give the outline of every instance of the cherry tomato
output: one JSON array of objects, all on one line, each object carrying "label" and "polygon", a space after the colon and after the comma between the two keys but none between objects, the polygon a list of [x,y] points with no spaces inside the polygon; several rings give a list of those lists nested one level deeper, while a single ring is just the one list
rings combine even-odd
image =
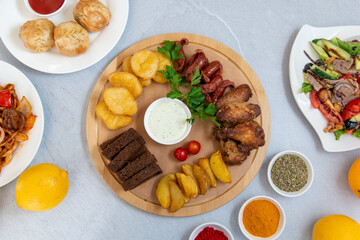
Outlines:
[{"label": "cherry tomato", "polygon": [[349,102],[345,107],[342,113],[342,118],[345,120],[349,119],[359,114],[360,114],[360,97]]},{"label": "cherry tomato", "polygon": [[174,156],[177,160],[181,161],[185,161],[187,158],[188,154],[187,150],[183,147],[181,147],[177,148],[174,152]]},{"label": "cherry tomato", "polygon": [[315,91],[316,90],[312,90],[309,95],[309,96],[311,103],[312,106],[317,109],[321,104],[321,103],[318,96],[317,95]]},{"label": "cherry tomato", "polygon": [[333,105],[328,99],[327,101],[319,106],[319,109],[320,111],[328,121],[332,122],[336,124],[344,124],[343,120],[341,116],[336,110]]},{"label": "cherry tomato", "polygon": [[187,146],[187,148],[188,152],[192,154],[196,154],[200,151],[201,147],[200,143],[196,141],[190,141]]}]

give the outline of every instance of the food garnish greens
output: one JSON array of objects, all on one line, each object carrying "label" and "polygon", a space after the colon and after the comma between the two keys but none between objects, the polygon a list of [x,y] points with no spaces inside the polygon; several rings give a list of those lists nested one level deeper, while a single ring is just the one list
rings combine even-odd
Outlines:
[{"label": "food garnish greens", "polygon": [[[188,105],[190,110],[192,114],[192,117],[186,120],[192,125],[196,118],[200,118],[202,122],[206,118],[210,120],[216,124],[216,126],[220,127],[220,124],[217,122],[215,114],[216,114],[218,110],[212,102],[206,106],[204,102],[205,96],[201,91],[201,87],[197,86],[201,81],[201,74],[198,68],[197,68],[195,73],[191,75],[191,81],[188,85],[185,79],[179,75],[173,66],[173,62],[184,57],[183,55],[179,55],[179,51],[182,45],[180,44],[176,46],[176,42],[165,41],[163,47],[158,47],[158,51],[163,54],[171,60],[172,66],[166,66],[166,71],[163,70],[157,71],[162,74],[169,83],[172,89],[167,95],[168,98],[174,99],[178,99]],[[188,90],[185,94],[181,91],[179,89],[180,86],[184,86]]]}]

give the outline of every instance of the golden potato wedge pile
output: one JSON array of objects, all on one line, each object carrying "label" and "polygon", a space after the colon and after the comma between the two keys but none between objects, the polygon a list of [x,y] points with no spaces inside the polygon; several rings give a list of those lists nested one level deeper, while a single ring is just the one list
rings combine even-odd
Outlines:
[{"label": "golden potato wedge pile", "polygon": [[115,130],[128,125],[132,123],[132,118],[129,116],[135,115],[138,109],[136,99],[141,95],[143,91],[143,87],[138,79],[134,74],[127,72],[112,72],[108,77],[109,82],[114,86],[105,89],[103,94],[104,100],[100,101],[96,107],[96,115],[103,120],[107,127],[111,130]]},{"label": "golden potato wedge pile", "polygon": [[227,167],[222,158],[220,151],[218,151],[209,158],[203,158],[199,159],[198,163],[193,165],[187,164],[182,164],[181,169],[183,173],[175,173],[177,174],[170,173],[164,176],[159,182],[156,189],[156,196],[158,200],[163,208],[170,208],[170,212],[174,212],[183,207],[185,203],[189,202],[191,198],[195,198],[199,194],[205,195],[210,187],[217,188],[217,179],[225,183],[231,183],[231,177]]},{"label": "golden potato wedge pile", "polygon": [[122,67],[124,72],[131,73],[138,77],[140,82],[143,87],[149,86],[152,82],[152,80],[160,84],[167,83],[167,80],[161,74],[156,71],[162,70],[166,70],[166,65],[172,66],[170,60],[162,54],[157,51],[142,50],[137,52],[133,56],[129,56],[124,59]]}]

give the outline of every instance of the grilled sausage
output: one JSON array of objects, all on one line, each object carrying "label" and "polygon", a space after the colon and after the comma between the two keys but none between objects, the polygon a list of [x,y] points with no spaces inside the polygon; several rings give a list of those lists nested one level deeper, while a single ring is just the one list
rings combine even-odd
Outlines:
[{"label": "grilled sausage", "polygon": [[196,68],[198,67],[200,72],[208,63],[208,60],[205,55],[203,51],[198,49],[194,55],[189,60],[187,69],[185,71],[185,78],[189,83],[191,80],[191,75],[195,73],[196,72]]},{"label": "grilled sausage", "polygon": [[203,84],[201,86],[201,92],[205,94],[214,92],[223,81],[223,79],[221,75],[217,75],[213,77],[209,83]]},{"label": "grilled sausage", "polygon": [[216,72],[219,75],[223,74],[222,73],[222,64],[218,61],[217,60],[208,64],[201,72],[203,81],[206,83],[209,83],[212,77]]},{"label": "grilled sausage", "polygon": [[181,39],[180,41],[177,45],[181,44],[182,46],[179,51],[179,56],[181,55],[185,56],[184,57],[175,61],[176,65],[175,63],[175,68],[177,72],[182,72],[184,70],[186,63],[186,59],[185,54],[183,48],[183,47],[189,43],[189,40],[185,38]]},{"label": "grilled sausage", "polygon": [[212,95],[212,102],[214,102],[218,100],[224,93],[227,87],[234,87],[234,83],[232,81],[228,80],[224,80],[220,85],[215,91]]}]

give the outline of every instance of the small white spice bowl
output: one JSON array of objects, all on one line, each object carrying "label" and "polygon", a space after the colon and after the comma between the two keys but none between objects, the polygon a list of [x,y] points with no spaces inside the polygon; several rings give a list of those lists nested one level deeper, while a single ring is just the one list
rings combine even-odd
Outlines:
[{"label": "small white spice bowl", "polygon": [[63,10],[67,2],[67,0],[64,0],[63,4],[61,5],[59,9],[51,13],[47,14],[41,14],[37,12],[33,9],[32,8],[29,3],[29,0],[24,0],[24,3],[27,9],[34,14],[41,17],[49,17],[57,14]]},{"label": "small white spice bowl", "polygon": [[177,99],[172,99],[165,97],[164,98],[160,98],[151,103],[147,109],[144,116],[144,126],[146,131],[150,138],[151,138],[156,142],[163,145],[172,145],[176,144],[180,142],[186,138],[190,132],[191,128],[192,125],[188,123],[186,128],[182,136],[174,140],[170,141],[165,141],[161,139],[160,139],[151,131],[149,123],[151,113],[154,108],[159,104],[163,102],[169,101],[170,102],[175,102],[181,106],[184,110],[187,118],[191,118],[191,113],[188,107],[181,101]]},{"label": "small white spice bowl", "polygon": [[[284,230],[286,222],[286,217],[285,212],[281,205],[274,199],[270,197],[266,196],[256,196],[249,199],[244,203],[240,209],[238,217],[238,221],[240,228],[242,232],[248,239],[253,240],[274,240],[278,238]],[[274,204],[278,209],[280,213],[280,218],[278,227],[276,232],[272,235],[271,236],[266,238],[260,237],[255,236],[249,233],[246,229],[243,222],[243,214],[245,207],[251,202],[255,200],[267,200]]]},{"label": "small white spice bowl", "polygon": [[189,240],[194,240],[203,229],[207,227],[211,227],[215,229],[215,230],[222,231],[224,234],[228,239],[229,240],[234,240],[234,238],[230,231],[224,226],[218,223],[213,222],[209,222],[200,225],[194,229],[189,238]]},{"label": "small white spice bowl", "polygon": [[[267,174],[268,180],[272,188],[278,193],[283,196],[290,197],[295,197],[299,196],[303,194],[311,187],[314,177],[314,172],[313,167],[309,159],[304,155],[296,151],[291,150],[287,150],[282,152],[281,152],[274,156],[270,162],[268,167],[268,171]],[[273,166],[277,159],[284,155],[287,154],[295,155],[299,157],[305,162],[308,172],[308,177],[307,182],[304,187],[299,190],[300,191],[292,192],[287,192],[280,189],[273,183],[271,176],[271,171]]]}]

